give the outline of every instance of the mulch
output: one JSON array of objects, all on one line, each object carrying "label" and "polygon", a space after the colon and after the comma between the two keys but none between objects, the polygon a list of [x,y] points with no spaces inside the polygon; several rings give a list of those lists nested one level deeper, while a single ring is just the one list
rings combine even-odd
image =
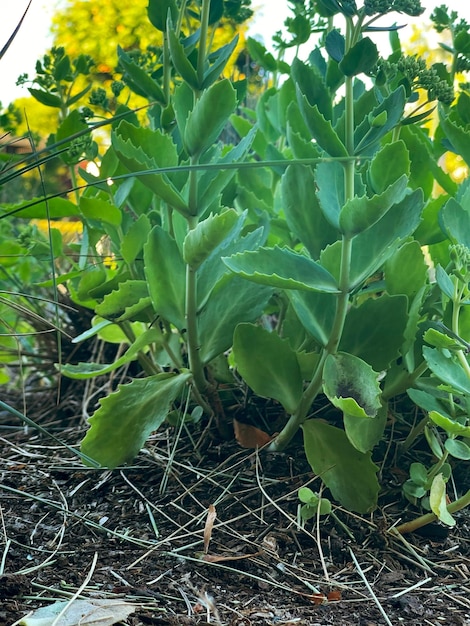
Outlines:
[{"label": "mulch", "polygon": [[[171,427],[153,435],[132,465],[111,471],[86,468],[68,449],[31,429],[26,430],[7,414],[0,414],[0,626],[10,625],[38,607],[75,598],[119,599],[135,604],[135,612],[124,622],[131,626],[212,624],[232,626],[306,624],[313,626],[369,626],[404,623],[408,626],[470,625],[470,521],[467,510],[456,515],[457,525],[449,530],[438,524],[423,529],[426,534],[394,535],[393,526],[415,513],[392,488],[373,516],[358,516],[334,505],[332,515],[302,523],[299,514],[298,488],[306,485],[316,492],[322,487],[297,448],[278,454],[240,449],[235,442],[210,442],[199,433],[183,431],[180,437]],[[69,445],[77,447],[86,427],[77,419],[64,425],[52,421],[46,426]]]}]

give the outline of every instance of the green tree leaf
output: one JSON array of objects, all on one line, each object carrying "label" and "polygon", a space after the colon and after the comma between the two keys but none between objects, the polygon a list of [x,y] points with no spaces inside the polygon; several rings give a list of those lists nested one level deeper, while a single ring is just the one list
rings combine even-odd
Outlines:
[{"label": "green tree leaf", "polygon": [[173,402],[182,392],[185,385],[192,377],[189,373],[175,374],[160,374],[142,379],[135,379],[127,385],[119,385],[117,391],[100,400],[100,406],[89,420],[90,428],[81,444],[81,451],[104,467],[113,468],[130,461],[135,457],[151,433],[163,423]]},{"label": "green tree leaf", "polygon": [[308,461],[314,472],[321,477],[324,483],[340,503],[349,510],[361,513],[373,511],[377,504],[378,493],[380,488],[377,478],[378,467],[372,462],[370,453],[362,453],[355,449],[349,441],[344,431],[319,420],[307,420],[302,427],[304,435],[304,445]]},{"label": "green tree leaf", "polygon": [[235,330],[233,344],[235,362],[240,373],[249,386],[260,396],[278,400],[288,413],[294,413],[302,394],[302,378],[296,354],[291,348],[286,340],[281,339],[277,333],[268,331],[259,326],[248,324],[239,324]]}]

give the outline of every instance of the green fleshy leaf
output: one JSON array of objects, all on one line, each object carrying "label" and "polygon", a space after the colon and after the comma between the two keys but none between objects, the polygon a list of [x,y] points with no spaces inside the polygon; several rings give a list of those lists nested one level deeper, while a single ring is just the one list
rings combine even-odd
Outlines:
[{"label": "green fleshy leaf", "polygon": [[417,241],[411,241],[404,244],[389,258],[385,264],[385,280],[387,292],[392,295],[405,294],[409,299],[414,298],[427,282],[428,270],[421,247]]},{"label": "green fleshy leaf", "polygon": [[174,67],[183,79],[192,89],[197,90],[201,89],[196,70],[188,58],[185,49],[173,27],[172,19],[167,24],[167,35],[171,57]]},{"label": "green fleshy leaf", "polygon": [[343,72],[345,76],[355,76],[361,73],[369,73],[375,65],[378,59],[378,51],[376,46],[369,37],[364,37],[357,42],[343,57],[339,65],[339,69]]},{"label": "green fleshy leaf", "polygon": [[455,458],[466,461],[470,460],[470,446],[465,443],[464,441],[455,439],[447,439],[445,442],[445,447],[449,454]]},{"label": "green fleshy leaf", "polygon": [[102,317],[113,320],[120,321],[131,319],[134,321],[145,321],[149,318],[144,314],[143,316],[138,314],[151,309],[151,302],[146,281],[140,280],[128,280],[119,284],[117,289],[106,295],[101,303],[95,307],[95,312]]},{"label": "green fleshy leaf", "polygon": [[106,200],[84,196],[81,196],[79,205],[81,213],[88,220],[95,220],[101,223],[102,222],[107,223],[113,226],[120,226],[122,219],[122,213],[118,208]]},{"label": "green fleshy leaf", "polygon": [[156,329],[150,328],[137,338],[135,342],[130,346],[123,356],[109,364],[88,362],[84,362],[75,365],[69,364],[60,365],[60,372],[69,378],[73,379],[82,380],[91,378],[109,373],[138,358],[140,352],[151,343],[162,343],[162,335],[160,330]]},{"label": "green fleshy leaf", "polygon": [[293,61],[291,67],[291,75],[292,79],[299,90],[306,98],[308,102],[311,106],[317,106],[320,113],[328,120],[332,120],[332,113],[331,96],[325,84],[323,77],[318,69],[314,66],[305,64],[296,57]]},{"label": "green fleshy leaf", "polygon": [[410,172],[410,158],[408,150],[404,142],[400,140],[385,145],[382,149],[378,151],[371,162],[368,174],[373,189],[375,194],[382,194],[387,188],[398,180],[403,175],[409,176]]},{"label": "green fleshy leaf", "polygon": [[336,312],[337,300],[333,294],[292,290],[288,290],[286,294],[297,316],[308,333],[310,333],[321,346],[326,346],[330,338],[332,327]]},{"label": "green fleshy leaf", "polygon": [[223,261],[233,272],[255,282],[277,288],[288,289],[300,289],[308,291],[317,291],[333,293],[338,293],[338,288],[336,282],[332,275],[319,264],[304,256],[286,248],[277,247],[271,248],[261,248],[257,250],[237,254],[231,257],[224,257]]},{"label": "green fleshy leaf", "polygon": [[470,166],[470,130],[467,129],[460,125],[457,114],[454,112],[449,113],[442,105],[439,105],[439,117],[440,125],[456,153],[461,155],[466,164]]},{"label": "green fleshy leaf", "polygon": [[121,244],[121,254],[124,260],[129,264],[133,263],[141,252],[151,230],[151,224],[149,218],[143,213],[131,226],[122,239]]},{"label": "green fleshy leaf", "polygon": [[289,165],[282,178],[281,185],[284,211],[289,228],[307,248],[312,258],[317,258],[324,247],[337,239],[337,231],[326,221],[316,196],[312,191],[315,186],[315,179],[310,167],[299,165]]},{"label": "green fleshy leaf", "polygon": [[233,341],[234,359],[240,373],[249,386],[260,396],[278,400],[288,413],[293,413],[296,409],[302,394],[302,378],[296,354],[290,347],[287,341],[282,339],[274,332],[270,332],[259,326],[248,324],[241,324],[236,327]]},{"label": "green fleshy leaf", "polygon": [[21,202],[17,204],[2,204],[0,211],[0,215],[6,215],[10,214],[22,219],[45,219],[49,217],[52,219],[59,219],[62,217],[78,217],[80,214],[77,205],[64,198],[51,198],[46,202],[40,198],[34,198],[25,202]]},{"label": "green fleshy leaf", "polygon": [[166,30],[168,11],[170,11],[170,16],[172,21],[175,22],[178,16],[178,10],[176,0],[149,0],[147,8],[147,13],[149,20],[153,26],[162,32]]},{"label": "green fleshy leaf", "polygon": [[330,121],[326,119],[319,110],[317,105],[312,106],[304,95],[299,90],[298,95],[298,103],[306,124],[310,131],[313,137],[321,148],[332,157],[348,157],[347,150],[334,129]]},{"label": "green fleshy leaf", "polygon": [[442,381],[457,391],[470,396],[470,381],[465,371],[460,364],[455,356],[451,355],[447,356],[438,349],[423,346],[423,355],[431,371]]},{"label": "green fleshy leaf", "polygon": [[231,347],[233,342],[233,336],[236,326],[243,322],[254,322],[259,319],[265,310],[273,292],[270,287],[261,287],[236,276],[232,276],[227,280],[221,281],[212,291],[205,305],[198,313],[200,349],[201,360],[206,364]]},{"label": "green fleshy leaf", "polygon": [[304,437],[304,445],[308,461],[314,472],[320,476],[335,498],[348,510],[360,513],[366,513],[375,509],[380,488],[377,478],[378,467],[372,462],[370,453],[362,453],[355,449],[349,441],[344,431],[319,420],[307,420],[302,426]]},{"label": "green fleshy leaf", "polygon": [[246,211],[239,218],[234,227],[221,244],[214,249],[209,256],[200,266],[197,271],[198,293],[198,311],[204,306],[209,296],[213,289],[219,286],[219,281],[226,280],[231,273],[229,269],[222,260],[224,256],[227,256],[248,250],[255,250],[266,241],[267,234],[264,228],[258,228],[243,237],[239,237],[246,219]]},{"label": "green fleshy leaf", "polygon": [[[356,128],[354,134],[355,154],[368,154],[374,147],[378,145],[381,139],[401,121],[404,111],[406,100],[406,96],[404,87],[400,86],[388,96],[376,107],[364,119]],[[380,119],[380,117],[385,110],[387,119],[385,123],[380,126],[374,125],[374,120]]]},{"label": "green fleshy leaf", "polygon": [[[123,120],[112,135],[112,144],[122,163],[132,172],[161,168],[176,167],[178,163],[178,157],[176,147],[170,136],[164,134],[159,131],[154,131],[148,128],[137,127]],[[171,206],[187,217],[188,209],[186,202],[167,174],[150,173],[139,177],[140,181]]]},{"label": "green fleshy leaf", "polygon": [[416,125],[410,124],[400,128],[400,139],[404,141],[409,155],[410,179],[410,187],[414,189],[421,187],[423,190],[426,198],[430,198],[434,185],[434,175],[433,170],[436,165],[440,169],[434,159],[432,152],[432,143],[429,138],[424,129]]},{"label": "green fleshy leaf", "polygon": [[336,407],[352,417],[365,418],[372,418],[376,416],[378,410],[381,406],[381,391],[378,381],[378,374],[366,363],[362,359],[347,353],[337,352],[339,353],[329,355],[326,360],[323,373],[323,389],[325,394]]},{"label": "green fleshy leaf", "polygon": [[470,212],[464,209],[454,198],[450,198],[441,210],[439,216],[441,222],[448,237],[457,243],[461,243],[470,249]]},{"label": "green fleshy leaf", "polygon": [[211,53],[209,60],[212,63],[209,70],[206,71],[204,75],[203,86],[203,90],[210,86],[213,82],[217,80],[222,73],[236,47],[240,37],[236,35],[231,42]]},{"label": "green fleshy leaf", "polygon": [[133,90],[141,96],[158,102],[164,105],[166,104],[165,94],[157,82],[152,78],[148,72],[135,63],[129,55],[118,45],[117,51],[120,65],[124,70],[123,81],[131,83]]},{"label": "green fleshy leaf", "polygon": [[203,221],[199,222],[196,227],[188,232],[183,244],[183,257],[186,263],[194,268],[198,268],[201,264],[222,241],[223,241],[233,228],[238,219],[238,215],[235,210],[230,209],[216,215],[211,215]]},{"label": "green fleshy leaf", "polygon": [[328,32],[325,41],[325,46],[326,50],[331,58],[338,63],[340,63],[344,56],[345,50],[345,40],[343,36],[338,29],[334,28]]},{"label": "green fleshy leaf", "polygon": [[[73,109],[61,123],[57,130],[55,138],[57,142],[63,141],[69,137],[87,129],[88,125],[84,122],[78,109]],[[69,155],[67,149],[71,146],[71,142],[67,142],[61,146],[61,150],[66,150],[60,153],[60,157],[65,164],[70,165],[76,165],[81,158],[81,154],[73,155]]]},{"label": "green fleshy leaf", "polygon": [[343,233],[350,237],[352,237],[364,231],[376,223],[396,204],[402,201],[405,196],[408,180],[407,176],[403,175],[386,189],[382,194],[375,195],[370,198],[366,196],[356,197],[346,202],[339,215],[339,226]]},{"label": "green fleshy leaf", "polygon": [[364,301],[360,306],[351,308],[348,313],[340,344],[340,350],[358,356],[372,366],[377,371],[387,370],[390,363],[398,358],[403,344],[408,316],[408,299],[404,296],[391,296],[385,294],[377,298],[370,298]]},{"label": "green fleshy leaf", "polygon": [[45,91],[41,89],[28,88],[29,94],[40,103],[46,106],[56,108],[60,108],[62,104],[60,97]]},{"label": "green fleshy leaf", "polygon": [[366,453],[372,450],[378,444],[382,437],[387,423],[387,406],[382,406],[379,410],[376,417],[372,419],[363,419],[344,413],[343,418],[344,426],[346,434],[349,440],[354,447],[361,452]]},{"label": "green fleshy leaf", "polygon": [[444,430],[450,435],[455,436],[461,436],[469,438],[470,436],[470,426],[466,426],[448,417],[437,411],[429,411],[429,417],[431,421]]},{"label": "green fleshy leaf", "polygon": [[317,195],[321,209],[327,221],[335,230],[340,231],[339,219],[341,211],[345,201],[344,193],[344,168],[340,163],[334,162],[329,163],[320,163],[315,170],[315,181],[318,188]]},{"label": "green fleshy leaf", "polygon": [[411,480],[418,485],[426,486],[428,479],[428,475],[426,467],[422,463],[415,462],[410,465],[410,469],[409,471]]},{"label": "green fleshy leaf", "polygon": [[236,93],[229,80],[225,79],[214,84],[204,92],[196,103],[187,120],[184,135],[184,144],[189,155],[199,155],[216,141],[234,110],[237,102]]},{"label": "green fleshy leaf", "polygon": [[419,223],[423,202],[422,190],[417,190],[407,196],[375,224],[355,237],[352,244],[351,279],[353,285],[357,285],[377,271],[402,243],[404,239],[414,232]]},{"label": "green fleshy leaf", "polygon": [[174,325],[180,330],[185,327],[185,300],[186,268],[175,240],[164,230],[160,226],[156,226],[151,232],[144,248],[144,266],[149,292],[155,312]]},{"label": "green fleshy leaf", "polygon": [[445,271],[439,263],[436,268],[436,281],[440,289],[450,300],[454,301],[456,291],[454,285],[451,278]]},{"label": "green fleshy leaf", "polygon": [[423,334],[423,340],[428,344],[436,348],[452,350],[462,350],[462,344],[456,341],[456,339],[434,328],[430,328]]},{"label": "green fleshy leaf", "polygon": [[160,427],[167,415],[171,405],[182,392],[185,385],[191,378],[191,373],[182,373],[177,375],[169,374],[160,374],[142,379],[134,379],[130,384],[118,386],[117,391],[100,400],[100,406],[90,419],[90,428],[81,444],[81,451],[104,467],[113,468],[131,461],[137,454],[151,433]]}]

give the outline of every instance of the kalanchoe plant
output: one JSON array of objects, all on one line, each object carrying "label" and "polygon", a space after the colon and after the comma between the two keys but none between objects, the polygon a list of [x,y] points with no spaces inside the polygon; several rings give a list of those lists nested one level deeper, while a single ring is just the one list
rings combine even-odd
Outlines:
[{"label": "kalanchoe plant", "polygon": [[[201,0],[192,15],[198,28],[186,30],[177,0],[149,1],[149,18],[163,40],[158,67],[146,72],[136,55],[118,51],[123,83],[152,102],[147,126],[135,116],[113,123],[112,141],[102,160],[99,177],[83,173],[89,185],[78,202],[90,255],[97,255],[105,244],[115,261],[107,266],[85,264],[65,278],[72,300],[95,311],[92,327],[74,340],[83,341],[95,336],[129,345],[116,362],[67,365],[61,371],[74,379],[104,375],[131,361],[139,362],[143,374],[100,401],[82,445],[83,453],[110,468],[131,460],[153,430],[190,404],[216,419],[221,434],[228,435],[221,385],[248,386],[256,395],[276,401],[286,418],[266,430],[271,451],[282,451],[301,432],[307,460],[337,501],[350,510],[365,513],[376,507],[380,490],[377,450],[384,436],[391,402],[406,395],[424,412],[422,427],[411,430],[410,439],[424,432],[434,457],[428,465],[413,465],[403,491],[416,500],[429,496],[430,515],[452,524],[445,500],[452,458],[466,459],[468,444],[468,260],[470,217],[468,183],[458,187],[437,162],[446,150],[456,151],[470,164],[467,95],[463,90],[452,107],[454,68],[426,67],[420,59],[402,57],[395,26],[385,27],[393,40],[393,55],[383,62],[372,39],[375,20],[394,10],[414,17],[423,11],[415,0],[371,1],[360,7],[348,0],[317,0],[313,6],[324,21],[324,35],[305,63],[296,57],[289,68],[252,43],[252,50],[271,70],[289,73],[281,87],[268,87],[253,110],[243,105],[245,84],[221,77],[237,42],[211,50],[211,33],[223,13],[224,2]],[[420,93],[440,111],[440,124],[433,138],[421,124],[431,110],[415,110]],[[320,23],[309,10],[290,30],[302,39]],[[230,123],[241,139],[234,145],[223,141]],[[454,511],[469,503],[466,493],[448,508]],[[344,17],[344,31],[332,27],[332,16]]]}]

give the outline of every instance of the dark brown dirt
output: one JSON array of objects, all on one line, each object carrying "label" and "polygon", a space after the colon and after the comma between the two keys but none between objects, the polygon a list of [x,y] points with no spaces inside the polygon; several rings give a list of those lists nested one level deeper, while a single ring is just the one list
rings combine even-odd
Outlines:
[{"label": "dark brown dirt", "polygon": [[[297,522],[298,488],[308,483],[317,491],[321,485],[312,476],[302,454],[295,452],[275,455],[241,450],[234,444],[211,445],[196,453],[187,434],[176,443],[172,430],[154,435],[132,466],[110,472],[87,469],[70,451],[34,431],[26,432],[5,414],[0,421],[0,626],[10,625],[30,611],[54,601],[68,599],[80,588],[80,598],[120,598],[136,604],[136,612],[125,622],[130,625],[211,624],[233,626],[302,624],[324,626],[403,624],[409,626],[470,625],[470,524],[467,511],[457,515],[458,524],[451,532],[438,525],[427,529],[427,536],[415,535],[398,538],[388,531],[398,519],[409,514],[399,496],[382,503],[374,515],[362,519],[338,507],[317,526],[315,518],[301,528]],[[49,428],[73,446],[83,437],[83,427],[59,428],[53,424]],[[212,504],[218,514],[212,528],[207,520]]]}]

